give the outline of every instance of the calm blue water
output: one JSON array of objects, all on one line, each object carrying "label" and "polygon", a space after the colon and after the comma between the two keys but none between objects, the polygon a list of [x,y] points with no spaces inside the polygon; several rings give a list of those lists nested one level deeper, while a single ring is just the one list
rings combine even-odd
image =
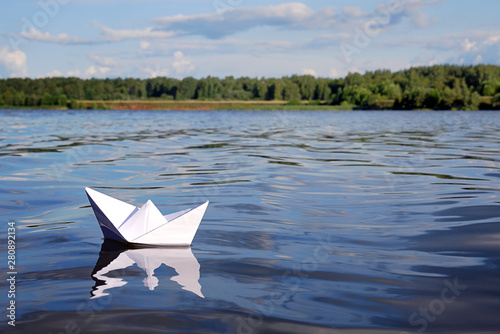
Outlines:
[{"label": "calm blue water", "polygon": [[[16,328],[7,325],[8,319],[4,314],[0,328],[18,333],[135,333],[192,332],[209,333],[317,333],[364,333],[437,332],[441,333],[498,332],[500,328],[500,113],[489,112],[307,112],[17,111],[0,111],[0,208],[3,222],[0,236],[4,250],[2,267],[7,273],[7,230],[10,219],[16,223]],[[84,192],[85,185],[138,206],[151,199],[165,215],[210,200],[210,204],[190,250],[131,249],[116,243],[105,242]],[[8,303],[7,286],[3,283],[0,301],[4,310]]]}]

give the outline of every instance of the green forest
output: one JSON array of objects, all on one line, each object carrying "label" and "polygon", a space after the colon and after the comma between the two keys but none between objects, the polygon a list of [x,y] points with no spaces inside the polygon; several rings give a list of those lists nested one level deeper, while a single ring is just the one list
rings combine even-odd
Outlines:
[{"label": "green forest", "polygon": [[417,109],[456,110],[500,109],[500,66],[488,65],[467,66],[445,65],[438,65],[429,67],[417,67],[395,72],[380,70],[364,73],[350,73],[344,78],[317,78],[307,75],[295,75],[279,78],[255,78],[247,77],[235,78],[231,76],[223,78],[209,77],[198,79],[191,77],[180,79],[161,77],[146,79],[123,78],[93,79],[66,78],[62,77],[33,79],[25,78],[0,79],[0,107],[39,107],[82,108],[80,101],[159,101],[163,100],[182,101],[194,100],[205,101],[288,101],[288,105],[298,104],[344,106],[353,106],[360,109],[386,109],[409,110]]}]

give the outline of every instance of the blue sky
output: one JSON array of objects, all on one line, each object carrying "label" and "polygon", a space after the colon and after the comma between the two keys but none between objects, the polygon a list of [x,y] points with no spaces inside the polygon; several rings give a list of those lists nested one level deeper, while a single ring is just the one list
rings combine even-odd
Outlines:
[{"label": "blue sky", "polygon": [[350,72],[382,69],[397,70],[410,67],[445,63],[462,64],[500,64],[500,2],[496,0],[381,0],[341,1],[181,0],[17,0],[0,2],[0,77],[22,77],[75,76],[84,78],[125,77],[145,78],[158,76],[183,77],[227,76],[274,77],[296,74],[310,74],[321,77],[341,77]]}]

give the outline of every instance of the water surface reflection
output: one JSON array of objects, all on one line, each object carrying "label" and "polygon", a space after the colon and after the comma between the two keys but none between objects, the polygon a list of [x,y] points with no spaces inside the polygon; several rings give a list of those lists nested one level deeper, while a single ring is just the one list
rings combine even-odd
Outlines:
[{"label": "water surface reflection", "polygon": [[107,290],[121,287],[127,284],[127,273],[124,269],[136,265],[145,272],[147,276],[143,280],[144,286],[152,291],[158,286],[160,282],[159,278],[155,276],[155,271],[162,265],[173,268],[178,275],[170,278],[171,280],[176,282],[184,289],[204,298],[199,281],[200,275],[200,266],[190,247],[176,248],[131,248],[125,245],[106,238],[101,247],[98,260],[92,272],[92,278],[96,282],[91,292],[92,298],[97,298],[109,295]]},{"label": "water surface reflection", "polygon": [[[500,147],[500,112],[290,112],[86,111],[1,111],[2,131],[0,138],[0,208],[4,217],[16,220],[20,276],[16,333],[51,332],[75,332],[166,333],[392,333],[424,331],[428,333],[497,333],[500,326]],[[209,199],[212,204],[193,241],[192,250],[131,249],[103,243],[95,218],[82,189],[91,184],[124,201],[142,203],[151,198],[162,211],[174,212]],[[456,283],[458,293],[451,294],[448,285]],[[6,240],[6,229],[0,230],[0,239]]]}]

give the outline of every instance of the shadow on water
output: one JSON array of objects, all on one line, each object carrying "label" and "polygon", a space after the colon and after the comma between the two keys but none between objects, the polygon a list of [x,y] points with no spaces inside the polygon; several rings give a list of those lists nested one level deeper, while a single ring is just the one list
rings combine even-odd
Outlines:
[{"label": "shadow on water", "polygon": [[435,221],[438,222],[463,221],[473,221],[485,219],[496,218],[500,217],[500,205],[476,205],[474,206],[465,206],[443,210],[434,213],[435,216],[442,217],[451,217],[449,218],[440,218]]},{"label": "shadow on water", "polygon": [[[433,256],[434,262],[411,266],[412,271],[420,274],[411,279],[412,287],[399,293],[406,298],[393,302],[409,310],[407,321],[393,319],[392,323],[387,319],[374,319],[374,323],[379,323],[386,326],[394,326],[409,327],[410,332],[461,332],[465,333],[478,332],[491,333],[492,328],[500,328],[500,304],[497,300],[500,296],[500,221],[495,221],[455,226],[438,230],[430,230],[421,235],[405,238],[409,245],[407,249],[422,254],[426,253]],[[437,222],[441,221],[446,222],[455,221],[459,222],[486,219],[498,219],[500,215],[500,205],[480,205],[478,206],[458,207],[434,212],[435,217],[454,217],[452,218],[436,218]]]}]

